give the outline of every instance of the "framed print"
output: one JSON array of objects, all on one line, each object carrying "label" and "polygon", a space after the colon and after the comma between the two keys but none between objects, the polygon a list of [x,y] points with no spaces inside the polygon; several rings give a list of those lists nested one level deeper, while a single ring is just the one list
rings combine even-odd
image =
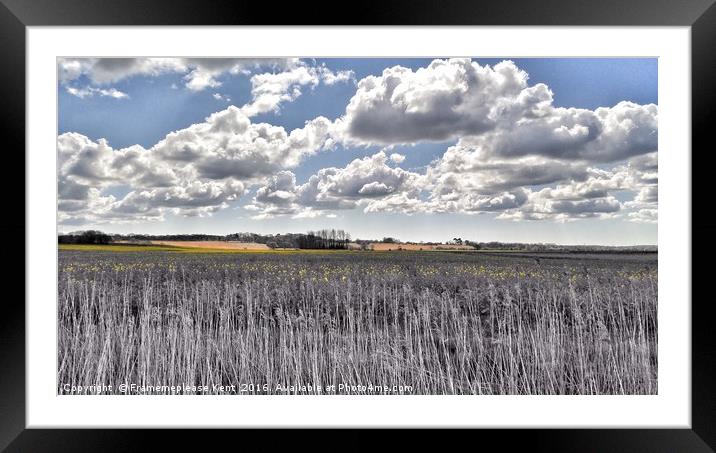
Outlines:
[{"label": "framed print", "polygon": [[[205,448],[206,435],[174,428],[327,428],[350,449],[371,449],[374,438],[367,428],[481,428],[479,435],[498,440],[511,428],[517,445],[542,451],[712,451],[714,444],[713,343],[708,298],[693,297],[692,278],[708,269],[692,263],[692,242],[701,254],[710,253],[712,224],[698,208],[708,195],[705,156],[691,151],[703,144],[713,118],[713,49],[716,9],[709,0],[676,5],[635,2],[594,7],[567,2],[528,2],[480,11],[469,1],[435,5],[391,3],[338,16],[329,5],[312,5],[322,16],[270,11],[264,6],[224,4],[198,14],[191,3],[3,2],[2,26],[9,167],[24,166],[25,204],[10,196],[6,233],[25,237],[25,305],[9,302],[3,319],[2,446],[10,451],[133,449],[152,439]],[[296,439],[274,435],[274,448],[291,448]],[[430,445],[423,431],[410,431],[412,443]],[[230,441],[231,430],[211,431],[211,440]],[[8,266],[8,282],[20,277],[20,266]]]}]

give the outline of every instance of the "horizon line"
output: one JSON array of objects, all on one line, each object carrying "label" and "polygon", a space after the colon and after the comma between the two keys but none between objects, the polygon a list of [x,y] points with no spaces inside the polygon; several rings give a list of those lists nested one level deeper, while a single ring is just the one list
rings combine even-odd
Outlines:
[{"label": "horizon line", "polygon": [[[225,234],[200,232],[188,233],[144,233],[138,232],[124,233],[110,232],[97,229],[84,229],[86,230],[63,231],[57,231],[57,235],[67,235],[84,231],[98,231],[108,235],[125,236],[134,236],[138,235],[154,237],[157,236],[189,236],[194,235],[221,236],[225,237],[235,234],[254,234],[262,236],[270,236],[308,234],[307,232],[262,233],[251,231],[239,231],[232,233],[223,233]],[[478,240],[456,236],[456,238],[471,242],[478,243],[522,244],[527,245],[548,245],[594,247],[658,247],[658,243],[607,244],[603,243],[575,243],[553,242],[535,242],[492,240]],[[391,238],[401,243],[447,243],[451,241],[450,239],[440,241],[434,240],[403,240],[396,236],[392,235],[386,235],[381,238],[362,238],[344,230],[352,237],[351,242],[362,241],[380,242],[385,238]],[[339,228],[323,228],[329,230],[342,230]],[[322,229],[311,230],[314,231],[321,231]]]}]

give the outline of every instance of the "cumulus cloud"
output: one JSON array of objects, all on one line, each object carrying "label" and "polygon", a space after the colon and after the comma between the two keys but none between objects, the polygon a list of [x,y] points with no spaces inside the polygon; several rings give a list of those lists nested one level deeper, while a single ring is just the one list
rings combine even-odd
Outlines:
[{"label": "cumulus cloud", "polygon": [[325,84],[331,86],[340,83],[346,83],[351,81],[355,82],[355,73],[351,70],[340,70],[335,72],[330,69],[324,63],[316,68],[320,75],[321,79]]},{"label": "cumulus cloud", "polygon": [[[364,212],[434,213],[489,214],[505,220],[545,220],[562,222],[588,218],[608,218],[623,216],[626,220],[645,222],[656,208],[657,182],[652,155],[640,156],[610,169],[589,166],[582,162],[564,161],[536,156],[530,156],[511,159],[481,159],[477,151],[457,145],[448,149],[444,155],[428,166],[424,173],[411,172],[395,166],[395,159],[384,151],[352,162],[343,168],[326,168],[318,171],[303,184],[297,184],[293,173],[285,172],[268,179],[247,208],[255,213],[256,219],[280,215],[311,216],[324,215],[333,210],[363,208]],[[633,194],[633,201],[620,202],[616,194]]]},{"label": "cumulus cloud", "polygon": [[613,196],[606,194],[599,196],[582,198],[575,196],[568,186],[558,186],[557,189],[545,189],[535,192],[530,192],[524,203],[517,209],[508,209],[501,213],[498,218],[514,220],[546,220],[567,221],[581,218],[604,217],[612,216],[622,208],[621,203]]},{"label": "cumulus cloud", "polygon": [[657,223],[658,217],[658,182],[656,153],[642,158],[632,159],[629,163],[629,168],[633,175],[633,187],[635,194],[633,199],[624,203],[624,207],[631,211],[627,213],[627,220],[638,223]]},{"label": "cumulus cloud", "polygon": [[587,176],[587,165],[580,163],[568,162],[543,158],[539,156],[529,156],[512,159],[485,159],[479,150],[467,148],[459,144],[447,149],[441,158],[435,161],[428,169],[432,179],[436,182],[439,194],[445,196],[449,195],[454,189],[459,191],[472,190],[483,193],[492,193],[511,189],[522,186],[535,186],[555,183],[566,180],[584,180]]},{"label": "cumulus cloud", "polygon": [[[67,222],[163,218],[168,212],[187,216],[210,215],[256,188],[255,196],[245,207],[254,218],[334,216],[336,210],[357,209],[369,212],[489,214],[499,219],[565,221],[587,218],[620,218],[634,222],[656,222],[658,199],[658,106],[624,102],[594,110],[554,107],[550,88],[543,84],[528,85],[528,75],[509,60],[489,67],[467,59],[435,60],[426,67],[415,70],[396,66],[360,80],[343,116],[334,121],[319,116],[290,132],[279,126],[251,121],[255,115],[278,111],[283,103],[290,102],[319,85],[355,81],[352,71],[338,71],[293,59],[257,63],[249,60],[223,59],[176,59],[172,62],[137,59],[111,63],[97,60],[91,64],[84,60],[65,60],[61,66],[61,77],[71,81],[84,75],[95,83],[109,83],[138,74],[183,73],[187,89],[198,90],[220,86],[220,74],[239,73],[250,76],[251,100],[242,107],[230,106],[189,127],[170,133],[149,149],[138,146],[115,150],[104,140],[93,141],[79,134],[65,133],[58,138],[60,216]],[[321,168],[301,184],[291,170],[321,150],[332,149],[336,142],[346,146],[382,145],[383,150],[338,167]],[[453,142],[441,156],[419,171],[402,169],[406,154],[391,152],[398,144],[445,140]],[[130,191],[120,198],[108,189],[126,184]],[[101,88],[88,86],[86,96],[104,96]],[[230,100],[217,90],[212,96],[219,101]]]},{"label": "cumulus cloud", "polygon": [[314,87],[320,82],[319,76],[315,69],[304,66],[300,66],[287,71],[276,73],[272,73],[256,74],[251,77],[252,93],[252,101],[244,106],[241,110],[248,116],[254,116],[260,113],[264,113],[273,111],[277,111],[281,103],[293,101],[302,94],[301,87],[307,85]]},{"label": "cumulus cloud", "polygon": [[294,173],[284,172],[268,179],[265,185],[259,188],[252,204],[246,207],[250,210],[259,212],[258,217],[263,218],[267,216],[283,215],[305,216],[307,212],[314,216],[323,211],[342,209],[352,209],[360,205],[365,205],[368,212],[375,210],[371,202],[378,199],[385,199],[393,196],[409,194],[414,198],[425,183],[422,175],[388,165],[388,156],[382,151],[373,155],[354,160],[342,168],[323,168],[309,178],[306,183],[297,186]]},{"label": "cumulus cloud", "polygon": [[[642,218],[656,212],[657,193],[655,180],[640,167],[639,162],[618,166],[610,170],[594,168],[588,169],[588,177],[580,181],[569,181],[530,192],[524,204],[517,209],[506,210],[497,218],[516,220],[550,220],[565,221],[583,218],[599,217],[604,218],[625,215],[626,219],[632,221],[646,221]],[[621,202],[614,196],[618,193],[635,193],[634,201]]]},{"label": "cumulus cloud", "polygon": [[[305,127],[288,132],[282,128],[263,123],[254,124],[237,107],[231,107],[211,115],[203,122],[169,134],[148,150],[138,145],[116,150],[104,139],[94,141],[83,135],[75,133],[65,133],[58,137],[58,185],[60,218],[70,222],[84,220],[97,222],[160,219],[167,213],[189,216],[210,214],[242,196],[248,187],[277,172],[297,166],[302,159],[330,146],[328,135],[330,121],[320,117],[306,123]],[[120,199],[106,193],[107,189],[122,185],[130,187],[130,192]]]},{"label": "cumulus cloud", "polygon": [[187,67],[184,59],[174,58],[60,58],[58,62],[58,75],[60,82],[66,83],[77,79],[84,75],[92,82],[96,84],[104,84],[113,83],[137,75],[144,75],[155,76],[166,73],[186,71]]},{"label": "cumulus cloud", "polygon": [[533,220],[551,220],[559,222],[565,222],[588,218],[608,218],[613,213],[619,210],[620,206],[617,200],[612,198],[601,200],[584,200],[576,202],[552,202],[548,201],[542,204],[532,204],[530,209],[526,209],[511,211],[505,211],[496,218],[516,221]]},{"label": "cumulus cloud", "polygon": [[345,71],[333,72],[324,65],[317,67],[308,66],[302,62],[283,72],[255,74],[250,79],[252,87],[251,91],[252,101],[241,108],[246,116],[254,116],[258,114],[277,111],[282,103],[295,101],[302,93],[302,87],[307,86],[312,89],[322,82],[327,85],[331,85],[352,80],[353,76],[352,71]]},{"label": "cumulus cloud", "polygon": [[521,118],[516,121],[501,125],[482,135],[465,140],[475,148],[482,150],[485,156],[506,157],[517,157],[529,155],[535,155],[566,160],[581,160],[589,162],[613,162],[655,151],[657,147],[658,116],[656,105],[651,104],[643,106],[629,102],[620,102],[616,106],[599,108],[594,111],[579,109],[550,108],[545,115],[534,118]]},{"label": "cumulus cloud", "polygon": [[262,68],[268,68],[281,71],[290,70],[296,66],[301,64],[300,60],[293,58],[285,58],[274,59],[266,58],[258,59],[236,58],[189,58],[180,60],[184,63],[186,70],[181,72],[189,71],[184,77],[186,87],[193,91],[201,91],[208,88],[216,88],[223,84],[217,79],[224,74],[247,74]]},{"label": "cumulus cloud", "polygon": [[307,122],[304,128],[288,132],[284,128],[264,123],[254,124],[238,107],[230,106],[226,109],[213,114],[203,122],[169,134],[153,147],[153,152],[165,161],[190,166],[196,171],[198,177],[217,179],[231,177],[244,180],[267,175],[285,168],[295,167],[303,157],[312,154],[326,146],[331,124],[326,118],[320,117]]},{"label": "cumulus cloud", "polygon": [[393,153],[390,155],[390,159],[393,163],[398,164],[402,163],[405,160],[406,156],[398,153]]},{"label": "cumulus cloud", "polygon": [[135,76],[156,76],[169,73],[177,73],[184,74],[185,85],[188,89],[197,91],[222,85],[216,78],[225,73],[237,74],[243,71],[264,67],[284,68],[293,66],[298,63],[298,59],[256,59],[234,58],[63,58],[58,60],[58,73],[60,82],[66,83],[85,76],[93,83],[99,85],[114,83]]},{"label": "cumulus cloud", "polygon": [[428,67],[415,70],[399,66],[385,69],[380,76],[368,76],[358,82],[356,93],[349,102],[343,122],[347,139],[363,142],[385,144],[415,142],[421,140],[445,140],[464,134],[477,134],[493,128],[500,114],[499,106],[515,99],[526,86],[527,74],[519,69],[511,62],[503,62],[493,68],[479,65],[467,59],[452,59],[448,60],[434,60]]},{"label": "cumulus cloud", "polygon": [[420,178],[417,174],[398,168],[390,167],[387,163],[387,155],[383,152],[379,152],[374,155],[352,161],[344,169],[323,169],[328,171],[320,170],[318,174],[321,179],[319,187],[323,194],[336,195],[348,198],[359,198],[385,195],[399,191],[416,184]]},{"label": "cumulus cloud", "polygon": [[[437,160],[415,179],[420,184],[413,184],[413,191],[403,190],[399,196],[385,196],[367,204],[366,212],[401,212],[410,214],[416,212],[475,214],[494,213],[499,219],[568,221],[584,218],[625,216],[627,220],[644,221],[633,213],[643,209],[656,209],[657,190],[654,167],[643,165],[648,159],[639,158],[608,170],[570,162],[562,162],[534,156],[510,160],[472,160],[472,152],[453,146],[442,158]],[[615,196],[621,193],[634,195],[634,200],[622,204]]]},{"label": "cumulus cloud", "polygon": [[[263,58],[257,59],[235,58],[64,58],[58,60],[59,79],[69,93],[82,98],[97,95],[119,98],[128,96],[114,88],[108,89],[90,86],[83,88],[70,87],[70,83],[84,76],[94,85],[100,86],[118,82],[131,77],[140,76],[157,76],[170,73],[183,74],[184,88],[197,92],[222,86],[221,77],[225,75],[250,75],[252,100],[243,109],[246,116],[254,116],[261,113],[276,112],[282,103],[293,101],[301,95],[303,86],[315,87],[322,81],[326,86],[355,80],[353,72],[348,70],[333,71],[324,64],[313,66],[297,58]],[[217,92],[212,95],[217,100],[230,102],[230,98]],[[173,83],[172,88],[179,88]]]},{"label": "cumulus cloud", "polygon": [[108,97],[116,99],[126,99],[130,97],[127,94],[114,88],[104,89],[88,86],[81,88],[67,86],[66,91],[70,94],[79,98],[83,99],[87,97],[92,97],[96,95],[102,97]]},{"label": "cumulus cloud", "polygon": [[653,224],[658,223],[658,209],[640,209],[636,211],[629,213],[629,220],[633,222],[640,223],[646,223]]},{"label": "cumulus cloud", "polygon": [[634,202],[641,204],[645,204],[654,203],[658,202],[658,188],[655,184],[641,188],[640,190],[634,199]]},{"label": "cumulus cloud", "polygon": [[146,213],[156,209],[160,210],[166,208],[177,214],[192,216],[209,214],[227,206],[227,202],[235,200],[244,193],[244,186],[242,182],[233,180],[216,181],[206,180],[197,180],[193,181],[182,181],[180,185],[164,188],[156,188],[137,190],[131,192],[112,206],[113,214],[130,215]]},{"label": "cumulus cloud", "polygon": [[386,68],[380,76],[368,76],[358,82],[356,93],[349,102],[345,114],[338,122],[347,143],[362,144],[388,144],[459,139],[487,156],[507,158],[536,155],[569,160],[582,160],[592,162],[612,162],[655,151],[657,147],[658,109],[655,104],[641,105],[623,101],[612,107],[604,107],[594,110],[554,107],[552,91],[543,83],[528,86],[528,74],[510,61],[504,61],[494,66],[482,66],[469,59],[433,60],[427,67],[414,70],[399,66]]}]

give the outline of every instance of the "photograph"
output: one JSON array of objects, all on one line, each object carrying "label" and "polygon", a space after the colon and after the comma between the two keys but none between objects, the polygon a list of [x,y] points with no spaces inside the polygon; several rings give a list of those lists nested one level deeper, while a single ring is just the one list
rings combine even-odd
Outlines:
[{"label": "photograph", "polygon": [[[412,395],[659,395],[658,216],[659,59],[655,57],[547,57],[436,55],[430,58],[293,56],[264,58],[143,56],[68,56],[56,57],[56,190],[57,274],[55,395],[285,395],[407,396]],[[45,150],[47,165],[54,165],[51,151]]]},{"label": "photograph", "polygon": [[143,451],[158,443],[166,448],[214,450],[253,435],[271,450],[295,449],[298,434],[323,435],[312,447],[352,451],[456,448],[475,439],[532,452],[716,452],[716,405],[712,303],[700,294],[711,270],[696,258],[714,255],[716,224],[709,219],[709,153],[716,106],[716,0],[657,2],[634,0],[522,2],[490,5],[461,0],[438,3],[397,0],[363,4],[346,12],[326,2],[277,9],[275,5],[219,0],[206,9],[190,1],[0,0],[0,52],[7,70],[0,72],[8,191],[25,190],[5,197],[7,282],[24,281],[24,303],[7,295],[0,324],[0,452]]}]

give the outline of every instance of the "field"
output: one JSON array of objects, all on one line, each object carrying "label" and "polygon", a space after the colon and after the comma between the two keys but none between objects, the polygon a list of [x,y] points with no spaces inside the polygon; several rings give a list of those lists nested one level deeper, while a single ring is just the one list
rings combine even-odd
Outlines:
[{"label": "field", "polygon": [[262,250],[266,251],[271,250],[266,244],[251,243],[243,242],[219,241],[152,241],[152,244],[178,247],[210,249],[242,250]]},{"label": "field", "polygon": [[163,252],[186,253],[194,254],[199,253],[203,254],[210,253],[263,253],[267,252],[274,253],[279,253],[288,251],[290,250],[274,250],[267,248],[260,248],[246,247],[246,248],[218,246],[209,246],[197,247],[189,245],[185,245],[186,241],[176,241],[175,244],[153,242],[145,244],[139,243],[82,244],[59,244],[58,248],[60,252],[74,251],[93,252]]},{"label": "field", "polygon": [[433,245],[427,244],[399,243],[372,243],[367,247],[371,250],[378,251],[423,251],[446,250],[474,250],[474,248],[469,246],[448,244]]},{"label": "field", "polygon": [[184,386],[179,393],[223,393],[218,386],[236,386],[236,394],[338,393],[405,394],[657,394],[657,255],[607,255],[446,252],[290,252],[178,253],[148,248],[121,251],[123,246],[73,247],[59,250],[57,393],[96,393],[90,386],[103,386],[106,393],[122,393],[120,384],[136,384],[126,393],[177,393],[163,386]]}]

